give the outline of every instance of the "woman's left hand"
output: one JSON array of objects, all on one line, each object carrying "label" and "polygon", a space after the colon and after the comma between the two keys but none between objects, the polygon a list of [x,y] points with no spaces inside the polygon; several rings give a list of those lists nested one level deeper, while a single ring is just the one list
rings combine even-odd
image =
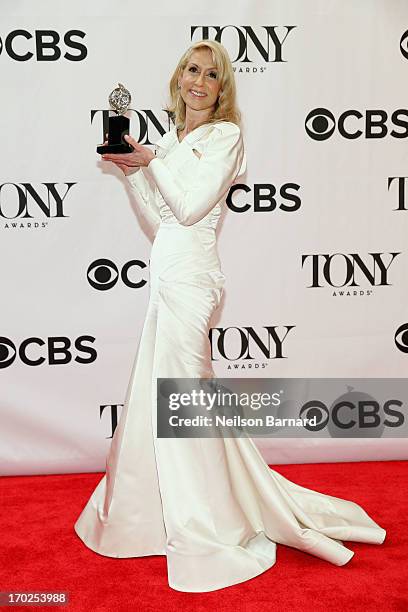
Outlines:
[{"label": "woman's left hand", "polygon": [[101,155],[104,161],[115,161],[113,162],[124,164],[130,167],[148,166],[150,161],[155,158],[154,153],[147,147],[137,142],[134,138],[129,135],[125,135],[124,137],[129,144],[133,146],[134,151],[128,153],[106,154]]}]

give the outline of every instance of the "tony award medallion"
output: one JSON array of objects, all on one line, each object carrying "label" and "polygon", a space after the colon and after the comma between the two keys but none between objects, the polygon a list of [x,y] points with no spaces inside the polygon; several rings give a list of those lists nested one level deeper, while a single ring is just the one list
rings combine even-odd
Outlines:
[{"label": "tony award medallion", "polygon": [[99,145],[96,150],[98,154],[113,153],[131,153],[135,148],[124,140],[124,136],[129,134],[129,130],[130,120],[123,115],[127,110],[131,101],[131,96],[129,91],[120,83],[118,83],[119,86],[112,91],[109,96],[109,104],[111,108],[116,114],[108,117],[108,145]]}]

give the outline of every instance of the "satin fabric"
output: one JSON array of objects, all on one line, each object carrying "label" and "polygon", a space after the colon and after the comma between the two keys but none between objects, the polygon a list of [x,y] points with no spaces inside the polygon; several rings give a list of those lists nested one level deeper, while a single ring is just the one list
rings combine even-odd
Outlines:
[{"label": "satin fabric", "polygon": [[[277,543],[290,546],[340,566],[348,562],[355,553],[342,544],[344,540],[381,544],[387,534],[358,504],[299,486],[268,467],[251,438],[157,439],[156,377],[184,377],[213,378],[208,331],[210,318],[219,305],[225,282],[218,255],[215,230],[226,191],[247,166],[241,131],[233,123],[223,122],[216,125],[207,124],[196,128],[179,143],[174,126],[157,144],[157,156],[146,170],[128,176],[130,185],[155,237],[150,260],[150,300],[121,415],[106,461],[106,471],[74,525],[76,533],[91,550],[103,555],[118,558],[166,554],[169,587],[179,591],[206,592],[237,584],[260,574],[275,564]],[[203,192],[196,205],[197,187]]]}]

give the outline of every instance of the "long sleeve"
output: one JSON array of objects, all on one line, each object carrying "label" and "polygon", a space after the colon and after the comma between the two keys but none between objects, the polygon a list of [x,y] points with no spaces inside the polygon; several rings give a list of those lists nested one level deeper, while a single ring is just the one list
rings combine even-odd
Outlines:
[{"label": "long sleeve", "polygon": [[150,229],[154,235],[156,234],[160,224],[160,216],[158,207],[155,201],[155,194],[141,168],[139,167],[137,171],[125,177],[127,179],[135,196],[140,211],[143,217],[146,221]]},{"label": "long sleeve", "polygon": [[232,122],[224,122],[215,125],[206,147],[199,160],[193,175],[184,179],[176,172],[172,172],[163,159],[156,157],[149,162],[148,168],[163,198],[180,224],[185,225],[193,225],[205,217],[220,200],[231,186],[239,172],[244,158],[244,147],[240,128]]}]

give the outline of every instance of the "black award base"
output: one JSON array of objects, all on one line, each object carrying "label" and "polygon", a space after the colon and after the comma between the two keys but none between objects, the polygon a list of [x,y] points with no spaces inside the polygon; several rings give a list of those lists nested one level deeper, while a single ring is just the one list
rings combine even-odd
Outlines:
[{"label": "black award base", "polygon": [[123,153],[130,153],[135,149],[131,145],[124,140],[124,136],[129,134],[129,128],[130,122],[128,118],[122,115],[109,116],[108,141],[108,145],[99,145],[96,149],[97,153],[101,154],[112,153],[110,154]]}]

